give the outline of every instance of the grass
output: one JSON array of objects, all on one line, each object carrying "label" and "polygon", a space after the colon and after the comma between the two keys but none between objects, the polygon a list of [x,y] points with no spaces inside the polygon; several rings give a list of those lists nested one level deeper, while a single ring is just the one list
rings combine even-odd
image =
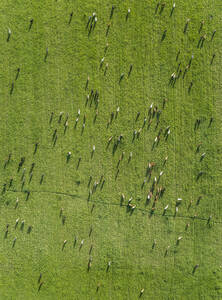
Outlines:
[{"label": "grass", "polygon": [[[1,36],[0,109],[0,144],[0,182],[2,187],[0,217],[2,242],[0,246],[0,264],[1,299],[137,299],[144,287],[143,299],[222,299],[221,246],[222,223],[221,184],[221,132],[222,128],[220,99],[221,85],[220,71],[222,50],[220,24],[222,6],[220,1],[179,1],[171,18],[172,3],[167,1],[162,14],[155,14],[156,1],[84,1],[34,1],[30,4],[3,0],[0,8],[2,17],[0,21]],[[165,195],[157,202],[155,212],[150,214],[154,198],[146,206],[146,198],[154,179],[163,170],[163,174],[158,185],[165,187]],[[151,103],[161,111],[159,126],[155,129],[156,117],[148,130],[148,120],[139,137],[133,141],[133,131],[141,129]],[[168,84],[170,76],[177,68],[179,61],[183,72],[192,55],[194,59],[184,79],[178,79],[174,88]],[[98,115],[95,122],[96,109],[94,103],[86,105],[86,96],[92,89],[99,92]],[[86,25],[89,17],[95,10],[98,18],[98,23],[89,37]],[[159,144],[152,149],[153,142],[160,129],[164,130],[171,125],[169,137],[166,142],[162,132]],[[146,175],[148,162],[156,162],[150,181],[141,187]],[[100,181],[101,175],[106,180],[102,189],[100,183],[95,193],[88,197],[94,183]],[[116,112],[117,107],[121,108],[118,117],[107,127],[112,112]],[[197,48],[199,37],[205,33],[207,37],[202,48]],[[126,209],[129,197],[136,206],[133,212]],[[174,217],[176,198],[183,199],[176,216]],[[114,145],[121,133],[123,138],[116,151],[112,152]],[[16,171],[22,156],[26,161],[20,171]],[[120,164],[117,178],[117,164],[122,152],[126,153]],[[74,127],[78,109],[81,111],[77,128]],[[29,172],[32,163],[35,163],[31,183]],[[190,20],[186,34],[182,33],[188,17]],[[194,130],[196,118],[202,120],[199,128]],[[109,19],[112,4],[116,6],[112,19]],[[57,141],[54,147],[52,137],[57,129]],[[86,126],[81,134],[84,113],[86,117]],[[92,256],[92,267],[88,273],[87,264]],[[201,20],[205,21],[202,32],[198,33]],[[64,123],[68,115],[68,128],[64,134]],[[40,290],[38,280],[41,272],[43,285]],[[24,167],[26,171],[23,187],[21,178]],[[57,123],[60,112],[64,112],[61,123]],[[65,161],[68,151],[72,153],[69,162]],[[128,20],[124,19],[129,7],[131,11]],[[10,152],[12,154],[10,162],[4,166]],[[200,267],[192,275],[193,268],[197,263]],[[103,67],[99,69],[100,61],[105,56]],[[200,153],[196,153],[196,146],[201,143]],[[19,76],[15,81],[17,68],[21,68]],[[163,209],[169,204],[166,214],[162,217]],[[29,24],[31,18],[35,19],[30,31]],[[87,91],[85,86],[88,75],[90,79]],[[104,77],[104,68],[107,62],[109,67]],[[131,75],[127,76],[131,63],[133,67]],[[65,224],[59,214],[62,207]],[[8,27],[12,33],[7,43]],[[215,29],[217,33],[211,42],[211,35]],[[129,152],[133,153],[132,160],[128,163]],[[167,28],[166,36],[161,43],[161,37]],[[162,103],[166,97],[168,100],[163,110]],[[209,64],[214,53],[216,54],[213,64]],[[119,79],[123,72],[125,76],[119,85]],[[112,140],[108,148],[106,143],[112,135]],[[205,158],[200,162],[202,152],[206,152]],[[111,27],[107,37],[106,32],[108,23]],[[163,162],[167,155],[169,159],[164,167]],[[122,192],[126,198],[121,206]],[[34,155],[35,143],[40,144]],[[94,144],[96,148],[92,158],[91,153]],[[13,227],[18,217],[19,221],[17,228]],[[193,85],[189,94],[188,89],[192,80]],[[9,223],[7,239],[4,234]],[[27,234],[28,226],[32,226],[32,231]],[[10,95],[12,81],[15,88]],[[21,220],[26,220],[22,231]],[[105,55],[106,42],[110,44]],[[106,273],[108,261],[112,264]],[[176,63],[178,49],[181,54]],[[200,170],[204,174],[197,180]],[[176,245],[179,235],[183,239]],[[72,10],[72,22],[68,24]],[[208,126],[211,116],[214,122]],[[77,169],[78,160],[81,156],[81,162]],[[9,187],[10,177],[14,182]],[[196,200],[202,195],[199,205]],[[48,47],[48,58],[44,59]],[[45,177],[40,185],[42,173]],[[90,175],[93,179],[88,187]],[[15,209],[17,197],[20,201]],[[78,241],[74,247],[74,236]],[[68,243],[62,248],[64,239]],[[138,111],[141,117],[136,121]],[[80,250],[81,239],[84,243]],[[165,251],[170,246],[166,257]],[[27,200],[27,190],[30,194]],[[89,255],[91,244],[93,248]]]}]

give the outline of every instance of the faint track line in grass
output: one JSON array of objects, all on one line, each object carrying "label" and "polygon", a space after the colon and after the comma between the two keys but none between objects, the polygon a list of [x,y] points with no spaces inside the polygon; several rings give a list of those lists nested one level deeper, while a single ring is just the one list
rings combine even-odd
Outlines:
[{"label": "faint track line in grass", "polygon": [[51,191],[30,190],[19,191],[17,190],[7,190],[7,192],[23,193],[24,193],[24,194],[28,192],[33,193],[45,193],[54,194],[68,196],[74,198],[82,198],[76,194],[67,193],[67,192]]},{"label": "faint track line in grass", "polygon": [[[67,192],[51,191],[47,191],[27,190],[21,191],[15,190],[8,190],[5,192],[23,193],[27,193],[28,191],[31,193],[47,193],[51,194],[62,195],[74,198],[84,199],[76,194],[72,194]],[[204,221],[208,221],[208,218],[202,217],[196,217],[190,216],[178,215],[175,217],[174,214],[164,215],[164,216],[161,214],[155,213],[150,217],[156,217],[154,216],[162,217],[178,218],[183,219],[192,219]],[[112,205],[110,206],[115,206],[126,207],[126,209],[128,205],[124,204],[120,206],[120,204],[118,203],[110,202],[98,201],[94,201],[90,200],[92,201],[88,201],[88,203],[99,204],[101,204],[105,206]],[[137,208],[137,210],[143,212],[150,213],[150,211],[149,209]],[[218,224],[222,224],[222,221],[215,221],[217,220],[211,222]]]}]

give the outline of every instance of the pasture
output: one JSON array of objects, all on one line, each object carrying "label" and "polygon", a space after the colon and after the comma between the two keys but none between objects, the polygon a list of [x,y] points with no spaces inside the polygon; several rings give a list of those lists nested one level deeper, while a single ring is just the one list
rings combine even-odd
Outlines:
[{"label": "pasture", "polygon": [[221,31],[222,3],[218,0],[177,1],[174,10],[172,1],[144,1],[111,1],[106,0],[84,1],[80,0],[72,1],[53,0],[23,1],[1,0],[0,39],[1,44],[0,59],[0,182],[1,186],[0,207],[0,287],[0,299],[146,299],[222,299],[222,200],[222,167],[221,72],[222,38]]}]

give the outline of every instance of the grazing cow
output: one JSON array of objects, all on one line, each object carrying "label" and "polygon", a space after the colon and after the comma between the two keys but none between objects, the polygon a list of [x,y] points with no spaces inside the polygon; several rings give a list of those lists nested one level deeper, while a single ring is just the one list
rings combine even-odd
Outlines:
[{"label": "grazing cow", "polygon": [[62,118],[63,114],[63,112],[60,112],[59,116],[58,123],[61,123]]},{"label": "grazing cow", "polygon": [[152,115],[151,114],[153,106],[153,103],[151,103],[151,104],[148,111],[148,115]]},{"label": "grazing cow", "polygon": [[20,68],[17,68],[17,71],[15,80],[17,80],[19,76],[20,72]]},{"label": "grazing cow", "polygon": [[70,24],[72,20],[73,14],[73,10],[70,14],[70,16],[68,24]]},{"label": "grazing cow", "polygon": [[83,239],[80,244],[79,250],[81,250],[82,247],[84,243],[84,239]]},{"label": "grazing cow", "polygon": [[45,63],[46,62],[48,55],[48,46],[46,49],[45,57],[44,58]]},{"label": "grazing cow", "polygon": [[163,33],[161,38],[161,42],[165,39],[167,31],[167,29],[165,29]]},{"label": "grazing cow", "polygon": [[88,76],[86,81],[85,90],[88,88],[88,84],[89,84],[90,77]]},{"label": "grazing cow", "polygon": [[93,12],[92,17],[91,23],[93,23],[94,19],[95,21],[96,14],[97,13]]},{"label": "grazing cow", "polygon": [[170,17],[173,15],[174,10],[176,6],[176,4],[174,2],[171,10]]},{"label": "grazing cow", "polygon": [[196,271],[199,266],[199,264],[196,264],[193,269],[192,274],[194,275]]},{"label": "grazing cow", "polygon": [[194,55],[191,56],[188,66],[190,67],[188,68],[190,68],[192,61],[194,57]]},{"label": "grazing cow", "polygon": [[15,224],[15,230],[17,228],[19,220],[19,219],[20,218],[16,219]]},{"label": "grazing cow", "polygon": [[166,3],[162,3],[161,6],[159,14],[161,15],[165,7]]},{"label": "grazing cow", "polygon": [[202,48],[207,37],[206,34],[202,36],[202,39],[200,44],[200,48]]},{"label": "grazing cow", "polygon": [[170,205],[166,205],[163,212],[163,217],[165,215],[167,210],[169,206]]},{"label": "grazing cow", "polygon": [[187,72],[190,66],[188,65],[187,65],[184,71],[183,75],[183,79],[184,79]]},{"label": "grazing cow", "polygon": [[187,223],[185,229],[187,231],[190,225],[191,224]]},{"label": "grazing cow", "polygon": [[131,12],[130,8],[129,8],[126,15],[126,21],[127,21]]},{"label": "grazing cow", "polygon": [[168,246],[165,251],[164,257],[165,256],[166,257],[168,253],[170,246]]},{"label": "grazing cow", "polygon": [[121,82],[122,81],[124,77],[124,73],[121,73],[119,81],[120,84]]},{"label": "grazing cow", "polygon": [[200,27],[198,33],[199,31],[199,35],[201,31],[202,31],[204,23],[204,20],[202,20],[200,24]]},{"label": "grazing cow", "polygon": [[114,11],[115,7],[116,6],[112,5],[110,16],[110,20],[112,18]]},{"label": "grazing cow", "polygon": [[206,154],[205,152],[203,153],[202,154],[200,158],[200,160],[201,162],[204,158]]},{"label": "grazing cow", "polygon": [[111,265],[111,261],[109,261],[107,265],[106,273],[107,272],[108,272]]},{"label": "grazing cow", "polygon": [[144,288],[142,290],[141,288],[140,294],[140,298],[142,296],[144,292]]},{"label": "grazing cow", "polygon": [[177,240],[176,245],[179,245],[179,243],[182,238],[182,236],[179,236]]},{"label": "grazing cow", "polygon": [[160,2],[158,2],[155,9],[155,14],[156,14],[160,5]]},{"label": "grazing cow", "polygon": [[152,249],[154,249],[157,243],[155,239],[154,240],[154,241],[152,245]]},{"label": "grazing cow", "polygon": [[30,21],[29,28],[29,32],[31,30],[34,20],[33,21],[33,17]]},{"label": "grazing cow", "polygon": [[216,33],[216,30],[214,30],[211,37],[211,41],[212,41]]},{"label": "grazing cow", "polygon": [[128,76],[129,77],[132,71],[133,67],[133,65],[131,64],[129,69]]},{"label": "grazing cow", "polygon": [[90,256],[88,263],[88,268],[87,266],[88,273],[90,269],[91,269],[92,263],[92,258]]},{"label": "grazing cow", "polygon": [[131,161],[133,154],[134,153],[130,152],[128,160],[128,163]]},{"label": "grazing cow", "polygon": [[10,38],[12,33],[10,28],[8,28],[8,33],[7,42],[9,42]]},{"label": "grazing cow", "polygon": [[175,208],[174,218],[175,217],[176,217],[177,214],[179,209],[177,205]]},{"label": "grazing cow", "polygon": [[102,68],[105,58],[106,57],[103,57],[100,62],[100,70]]},{"label": "grazing cow", "polygon": [[14,248],[17,238],[15,237],[13,240],[12,248]]},{"label": "grazing cow", "polygon": [[183,31],[184,35],[187,31],[189,22],[190,22],[190,19],[186,19],[188,20],[186,21],[185,26]]}]

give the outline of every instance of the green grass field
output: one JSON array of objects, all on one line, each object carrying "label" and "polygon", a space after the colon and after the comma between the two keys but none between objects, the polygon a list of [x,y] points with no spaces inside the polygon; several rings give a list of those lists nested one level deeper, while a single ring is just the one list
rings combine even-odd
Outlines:
[{"label": "green grass field", "polygon": [[[221,31],[222,3],[218,0],[177,0],[174,12],[170,15],[173,2],[168,1],[155,12],[157,1],[110,1],[106,0],[84,1],[80,0],[72,1],[53,0],[23,1],[2,0],[0,6],[0,41],[1,45],[0,60],[0,182],[1,186],[0,217],[1,242],[0,247],[0,299],[133,299],[222,299],[222,200],[222,167],[221,72],[222,38]],[[94,29],[86,28],[89,16],[96,12],[97,23]],[[149,161],[155,163],[150,180],[146,173]],[[91,90],[99,92],[99,102],[89,97]],[[170,75],[176,71],[175,84],[169,84]],[[193,60],[184,77],[184,71],[193,54]],[[163,136],[168,125],[170,129],[168,140]],[[153,197],[146,200],[153,184]],[[158,196],[158,189],[165,188],[163,196]],[[182,32],[188,19],[190,19],[186,33]],[[200,119],[199,128],[194,128],[196,119]],[[19,171],[18,166],[23,156],[25,160]],[[120,134],[124,137],[115,149]],[[110,15],[112,4],[115,8],[111,20]],[[77,112],[80,108],[80,116],[76,127]],[[128,205],[128,200],[132,197],[133,208]],[[203,46],[196,47],[202,36]],[[148,112],[153,102],[151,120]],[[177,198],[182,198],[181,204],[176,206]],[[203,29],[199,32],[201,21],[204,21]],[[134,130],[141,132],[133,138]],[[67,162],[67,154],[70,150],[71,156]],[[99,183],[95,191],[93,186],[95,182]],[[127,76],[132,63],[132,73]],[[201,142],[200,151],[196,152],[197,147]],[[100,69],[100,62],[104,56],[104,61]],[[154,106],[158,110],[153,117]],[[113,112],[115,118],[109,124]],[[153,144],[159,134],[159,142]],[[89,75],[88,89],[85,84]],[[126,15],[129,8],[130,12],[127,21]],[[168,99],[164,108],[163,99]],[[59,123],[60,112],[64,113]],[[29,30],[31,18],[34,22]],[[35,143],[39,146],[35,154]],[[93,144],[96,150],[92,156]],[[161,170],[164,174],[158,180]],[[91,259],[91,266],[88,271],[88,264]],[[210,40],[215,29],[216,35]],[[206,156],[200,161],[203,152]],[[123,159],[118,162],[124,151]],[[122,193],[126,198],[121,201]],[[183,238],[177,243],[178,236]],[[200,266],[193,272],[195,265]],[[69,25],[71,11],[73,15]],[[132,159],[128,161],[131,151]],[[124,78],[119,82],[122,73]],[[168,159],[164,166],[166,155]]]}]

